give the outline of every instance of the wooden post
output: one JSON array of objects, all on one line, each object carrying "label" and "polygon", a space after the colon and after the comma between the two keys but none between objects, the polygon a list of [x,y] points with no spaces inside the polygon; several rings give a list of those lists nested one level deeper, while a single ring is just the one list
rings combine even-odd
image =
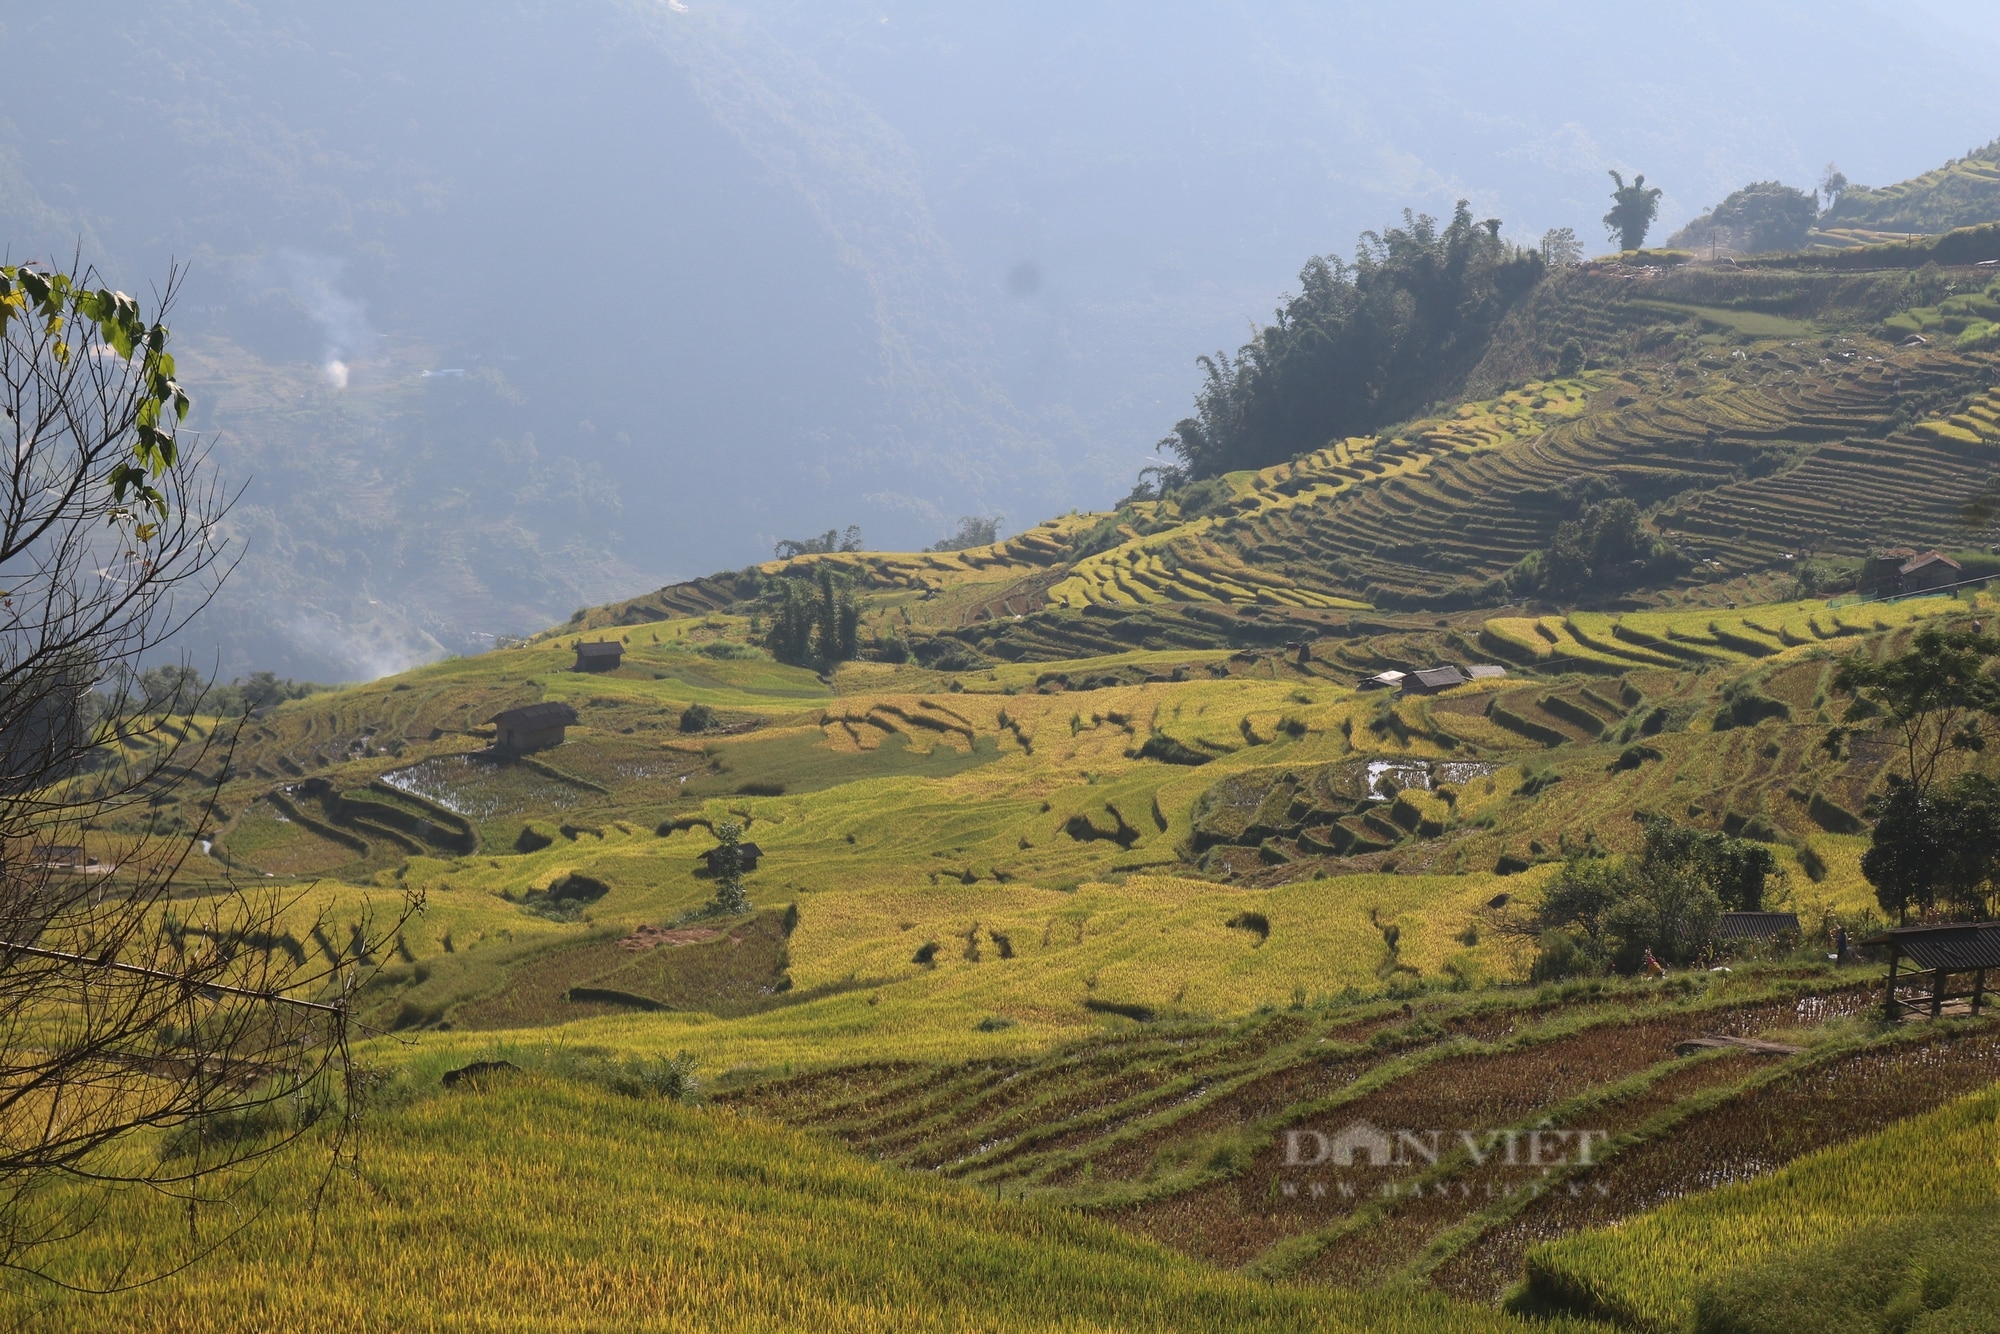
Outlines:
[{"label": "wooden post", "polygon": [[1934,972],[1933,993],[1931,1000],[1930,1017],[1934,1019],[1941,1015],[1947,976],[1945,968],[1941,966]]},{"label": "wooden post", "polygon": [[1985,969],[1976,969],[1971,1002],[1971,1014],[1976,1017],[1980,1013],[1982,1000]]},{"label": "wooden post", "polygon": [[1890,949],[1889,971],[1885,997],[1885,1021],[1892,1023],[1900,1022],[1900,1012],[1895,995],[1899,956],[1892,942]]}]

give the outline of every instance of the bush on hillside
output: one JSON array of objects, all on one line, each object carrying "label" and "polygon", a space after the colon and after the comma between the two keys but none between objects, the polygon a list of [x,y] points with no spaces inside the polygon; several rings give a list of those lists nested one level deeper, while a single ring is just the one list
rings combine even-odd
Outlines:
[{"label": "bush on hillside", "polygon": [[774,553],[778,559],[788,559],[805,555],[859,552],[862,548],[859,525],[849,525],[843,532],[831,529],[813,538],[781,540],[775,544]]},{"label": "bush on hillside", "polygon": [[926,551],[938,553],[954,552],[993,544],[999,540],[999,529],[1004,516],[997,515],[989,517],[967,515],[961,517],[954,532],[929,546]]},{"label": "bush on hillside", "polygon": [[698,651],[701,655],[714,659],[729,661],[756,660],[764,658],[765,654],[753,645],[726,640],[717,640],[703,644]]},{"label": "bush on hillside", "polygon": [[698,733],[707,731],[718,725],[719,717],[714,710],[705,704],[693,703],[683,711],[679,720],[679,730],[683,733]]},{"label": "bush on hillside", "polygon": [[1639,506],[1629,498],[1621,497],[1584,504],[1575,517],[1559,523],[1548,547],[1525,557],[1508,576],[1513,593],[1563,599],[1608,594],[1674,579],[1687,568],[1687,559],[1670,543],[1646,527]]}]

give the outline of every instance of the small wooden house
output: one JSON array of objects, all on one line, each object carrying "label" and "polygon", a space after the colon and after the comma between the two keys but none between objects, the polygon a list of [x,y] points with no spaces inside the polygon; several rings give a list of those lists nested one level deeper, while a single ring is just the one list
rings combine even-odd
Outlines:
[{"label": "small wooden house", "polygon": [[[755,870],[762,853],[758,845],[753,842],[742,842],[737,845],[738,870],[746,873]],[[719,846],[700,855],[699,859],[711,874],[717,871],[717,854],[722,850]]]},{"label": "small wooden house", "polygon": [[1402,694],[1435,694],[1467,683],[1468,678],[1454,666],[1445,665],[1417,671],[1408,675],[1401,684]]},{"label": "small wooden house", "polygon": [[1900,569],[1900,592],[1910,594],[1941,590],[1955,586],[1964,579],[1963,567],[1957,562],[1934,550],[1907,560]]},{"label": "small wooden house", "polygon": [[1920,552],[1908,547],[1897,547],[1883,551],[1868,561],[1861,574],[1858,587],[1864,595],[1883,597],[1905,596],[1949,588],[1964,581],[1963,568],[1959,563],[1935,550]]},{"label": "small wooden house", "polygon": [[568,704],[559,702],[543,702],[501,711],[489,720],[496,728],[493,748],[497,751],[516,754],[545,749],[564,744],[566,727],[578,723],[578,716]]},{"label": "small wooden house", "polygon": [[605,672],[617,669],[621,664],[624,645],[618,641],[592,641],[575,643],[574,648],[576,658],[573,670],[581,672]]}]

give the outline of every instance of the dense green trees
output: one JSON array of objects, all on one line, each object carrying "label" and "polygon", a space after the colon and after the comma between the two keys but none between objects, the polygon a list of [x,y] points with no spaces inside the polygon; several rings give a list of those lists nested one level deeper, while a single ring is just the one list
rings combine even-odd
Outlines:
[{"label": "dense green trees", "polygon": [[804,539],[785,539],[775,543],[774,554],[779,559],[788,559],[803,555],[859,552],[861,548],[861,531],[858,525],[849,525],[843,530],[830,529],[817,536]]},{"label": "dense green trees", "polygon": [[1773,180],[1753,183],[1728,195],[1720,204],[1673,235],[1670,245],[1703,248],[1711,244],[1749,253],[1800,250],[1820,214],[1815,196]]},{"label": "dense green trees", "polygon": [[1762,844],[1678,825],[1658,816],[1647,821],[1644,850],[1635,858],[1576,855],[1550,883],[1526,929],[1538,935],[1540,950],[1534,971],[1537,980],[1612,971],[1638,972],[1648,951],[1667,964],[1686,964],[1696,959],[1711,940],[1719,914],[1725,910],[1755,911],[1764,907],[1766,882],[1777,869],[1776,857]]},{"label": "dense green trees", "polygon": [[1586,502],[1574,517],[1560,522],[1547,549],[1529,554],[1512,572],[1509,582],[1516,593],[1533,593],[1564,600],[1595,593],[1609,593],[1673,577],[1686,567],[1686,559],[1669,543],[1645,527],[1640,508],[1630,498],[1616,497],[1599,502]]},{"label": "dense green trees", "polygon": [[272,671],[258,671],[224,684],[212,684],[193,668],[184,664],[155,666],[130,677],[118,679],[97,694],[98,711],[107,716],[130,709],[153,714],[198,713],[220,717],[235,717],[332,688],[321,684],[280,678]]},{"label": "dense green trees", "polygon": [[1570,267],[1580,262],[1583,254],[1581,245],[1572,227],[1551,228],[1544,233],[1539,250],[1544,265],[1550,268]]},{"label": "dense green trees", "polygon": [[[1954,917],[1989,917],[2000,894],[2000,782],[1979,772],[1954,772],[1968,755],[1984,750],[2000,707],[2000,680],[1989,664],[2000,651],[2000,641],[1968,629],[1929,629],[1920,632],[1907,652],[1878,662],[1852,655],[1836,670],[1834,688],[1856,698],[1846,716],[1895,745],[1900,772],[1891,774],[1862,867],[1884,909],[1902,920],[1941,911]],[[1842,725],[1828,737],[1829,749],[1838,749],[1856,727]]]},{"label": "dense green trees", "polygon": [[1615,170],[1609,172],[1616,186],[1612,194],[1614,205],[1603,219],[1609,239],[1619,244],[1622,250],[1635,250],[1643,247],[1646,234],[1657,215],[1662,189],[1658,187],[1646,188],[1644,174],[1636,175],[1630,185],[1626,184],[1621,174]]},{"label": "dense green trees", "polygon": [[995,515],[990,517],[967,515],[961,517],[954,532],[928,547],[927,551],[940,553],[958,551],[992,544],[999,540],[999,530],[1004,516]]},{"label": "dense green trees", "polygon": [[811,582],[796,578],[782,579],[777,604],[764,644],[779,662],[828,670],[857,656],[859,647],[859,608],[850,585],[829,565],[819,562],[813,569]]},{"label": "dense green trees", "polygon": [[1406,210],[1404,227],[1363,234],[1352,265],[1333,257],[1314,257],[1300,273],[1301,287],[1233,358],[1223,352],[1197,359],[1204,376],[1193,415],[1179,422],[1159,446],[1179,456],[1184,474],[1197,479],[1236,469],[1265,466],[1407,417],[1456,385],[1478,360],[1503,314],[1545,271],[1540,254],[1502,241],[1498,219],[1475,222],[1464,200],[1446,226]]}]

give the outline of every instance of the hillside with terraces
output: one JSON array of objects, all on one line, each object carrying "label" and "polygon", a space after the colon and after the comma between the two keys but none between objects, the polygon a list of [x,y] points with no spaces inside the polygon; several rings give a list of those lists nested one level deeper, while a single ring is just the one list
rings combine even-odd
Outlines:
[{"label": "hillside with terraces", "polygon": [[[1664,1329],[1782,1328],[1793,1274],[1876,1286],[1885,1312],[1936,1263],[1965,1278],[1925,1309],[1977,1324],[2000,1285],[1912,1195],[1919,1185],[1961,1211],[1991,1188],[2000,1043],[1990,1014],[1962,1001],[1907,1021],[1869,939],[1893,920],[1865,858],[1909,757],[1847,670],[1906,661],[1942,632],[1999,671],[2000,435],[2000,228],[1731,264],[1639,252],[1550,272],[1510,307],[1459,389],[1411,419],[1258,469],[1188,477],[961,552],[820,551],[702,577],[590,609],[524,642],[225,718],[164,719],[161,734],[205,742],[181,782],[87,836],[173,830],[194,846],[160,929],[180,941],[360,968],[348,1005],[370,1034],[360,1186],[329,1195],[329,1246],[365,1253],[386,1228],[449,1238],[387,1262],[412,1310],[477,1248],[457,1215],[426,1216],[440,1171],[495,1218],[529,1198],[536,1256],[507,1272],[529,1287],[588,1270],[593,1318],[701,1307],[688,1288],[656,1292],[546,1183],[581,1180],[632,1223],[629,1248],[695,1246],[726,1225],[791,1277],[775,1297],[746,1275],[727,1317],[751,1326],[801,1293],[860,1328],[875,1316],[813,1286],[824,1259],[923,1273],[922,1299],[963,1327],[1047,1327],[1083,1301],[1101,1325],[1161,1328]],[[1749,897],[1630,953],[1589,955],[1549,903],[1595,885],[1609,921],[1672,839],[1756,869]],[[246,1226],[312,1231],[320,1188],[287,1167]],[[224,940],[198,910],[262,888],[287,905],[268,933]],[[961,1265],[1021,1275],[1013,1326],[964,1301]],[[1949,571],[1910,597],[1878,580],[1885,550]],[[135,1209],[117,1223],[164,1256],[181,1218]],[[297,1302],[288,1278],[238,1256],[228,1279]],[[51,1306],[71,1328],[101,1327],[116,1301]],[[1946,763],[1978,777],[1994,763],[1969,731]],[[500,715],[533,704],[553,723],[523,744]],[[1965,1170],[1924,1167],[1917,1136],[1952,1146]],[[1901,1219],[1922,1224],[1907,1256],[1881,1239]],[[776,631],[807,607],[810,655]],[[1590,548],[1615,514],[1622,545]]]}]

